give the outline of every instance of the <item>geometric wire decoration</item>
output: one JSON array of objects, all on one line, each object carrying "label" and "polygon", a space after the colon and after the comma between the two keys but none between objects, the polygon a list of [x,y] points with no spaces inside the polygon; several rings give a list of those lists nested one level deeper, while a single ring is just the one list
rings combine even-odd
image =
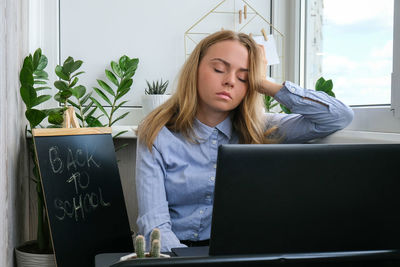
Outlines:
[{"label": "geometric wire decoration", "polygon": [[285,81],[284,62],[284,34],[280,31],[245,0],[222,0],[213,8],[191,26],[184,34],[184,39],[185,59],[189,56],[194,48],[202,39],[210,34],[223,29],[228,30],[245,33],[254,36],[262,36],[262,29],[266,29],[266,32],[274,36],[275,41],[280,64],[270,66],[268,75],[277,82],[281,82]]}]

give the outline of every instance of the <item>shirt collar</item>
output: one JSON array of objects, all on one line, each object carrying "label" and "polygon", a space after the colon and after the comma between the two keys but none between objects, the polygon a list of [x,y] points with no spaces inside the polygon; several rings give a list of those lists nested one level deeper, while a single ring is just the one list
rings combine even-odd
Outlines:
[{"label": "shirt collar", "polygon": [[196,136],[201,140],[198,141],[202,142],[207,141],[215,129],[219,130],[221,132],[229,139],[231,138],[232,132],[232,124],[230,116],[229,115],[226,119],[214,127],[211,127],[206,125],[201,122],[196,118],[195,117],[194,124],[194,131]]}]

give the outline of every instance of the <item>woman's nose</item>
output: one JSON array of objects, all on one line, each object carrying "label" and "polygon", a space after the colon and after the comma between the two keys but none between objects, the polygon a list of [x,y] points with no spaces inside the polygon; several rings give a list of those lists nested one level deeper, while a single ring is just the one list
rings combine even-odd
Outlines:
[{"label": "woman's nose", "polygon": [[225,76],[224,77],[223,84],[224,86],[233,87],[235,82],[235,76],[233,72],[227,72]]}]

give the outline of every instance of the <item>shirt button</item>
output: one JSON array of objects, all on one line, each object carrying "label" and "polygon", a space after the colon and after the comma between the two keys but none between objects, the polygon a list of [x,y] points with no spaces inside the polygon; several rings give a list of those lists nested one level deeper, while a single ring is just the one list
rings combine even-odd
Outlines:
[{"label": "shirt button", "polygon": [[196,233],[193,234],[194,237],[198,237],[198,234]]},{"label": "shirt button", "polygon": [[215,177],[210,177],[210,180],[213,181],[215,180]]},{"label": "shirt button", "polygon": [[205,212],[202,210],[200,210],[200,214],[203,214]]},{"label": "shirt button", "polygon": [[210,199],[211,197],[212,196],[208,195],[207,194],[206,199]]},{"label": "shirt button", "polygon": [[213,166],[215,170],[217,168],[217,164],[215,164]]},{"label": "shirt button", "polygon": [[212,144],[216,144],[218,142],[216,140],[212,140]]}]

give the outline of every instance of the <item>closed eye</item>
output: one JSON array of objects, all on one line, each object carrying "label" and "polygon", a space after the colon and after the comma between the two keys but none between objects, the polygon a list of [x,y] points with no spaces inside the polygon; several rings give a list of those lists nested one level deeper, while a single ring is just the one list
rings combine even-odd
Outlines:
[{"label": "closed eye", "polygon": [[214,71],[218,73],[222,73],[224,72],[218,69],[214,68]]},{"label": "closed eye", "polygon": [[245,79],[238,78],[238,80],[244,83],[247,83],[247,80]]}]

